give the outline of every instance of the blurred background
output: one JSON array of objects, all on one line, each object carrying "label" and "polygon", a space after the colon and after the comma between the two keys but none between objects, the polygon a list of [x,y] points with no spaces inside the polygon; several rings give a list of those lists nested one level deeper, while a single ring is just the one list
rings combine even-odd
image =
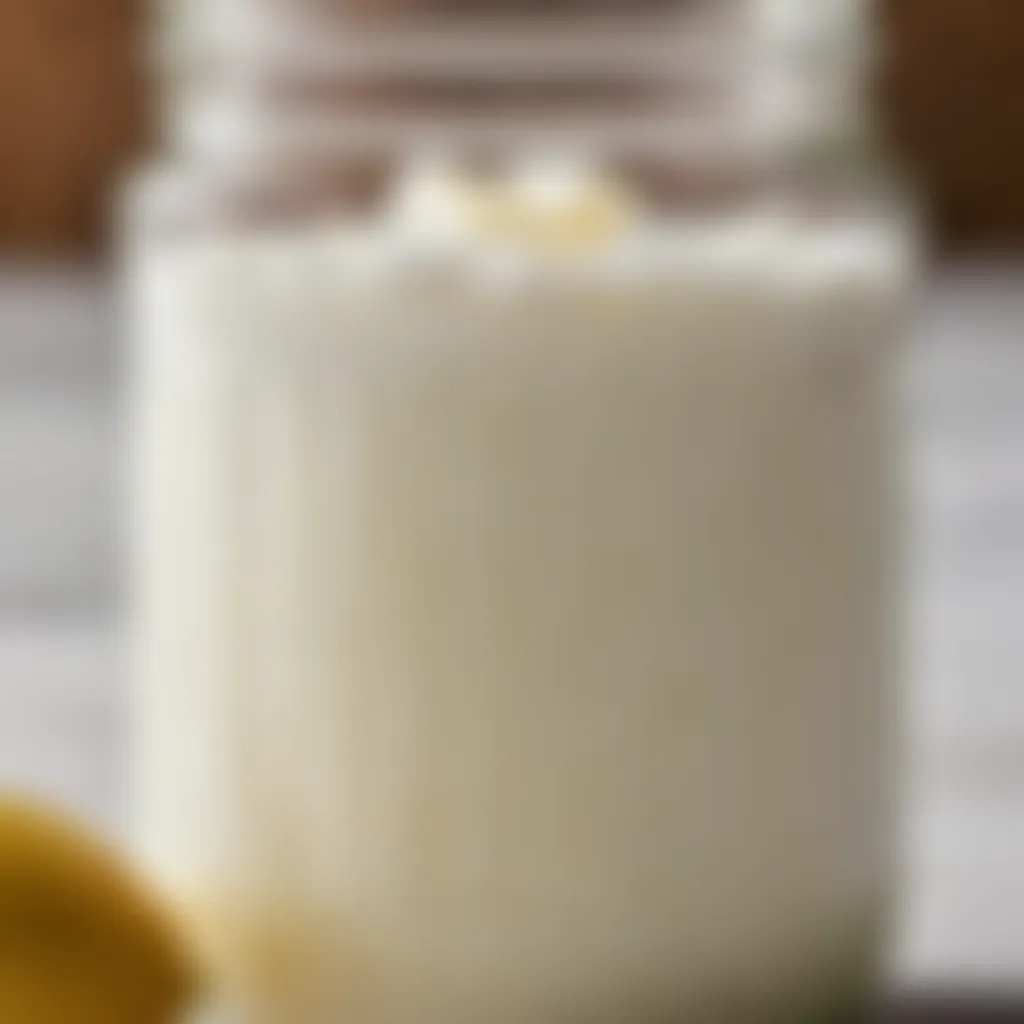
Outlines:
[{"label": "blurred background", "polygon": [[[906,363],[905,382],[911,429],[910,802],[911,865],[898,961],[899,981],[939,989],[1024,989],[1024,260],[1024,2],[1020,0],[881,0],[878,6],[889,57],[879,92],[879,112],[923,191],[934,251]],[[125,674],[120,644],[119,489],[122,342],[107,227],[117,183],[150,134],[146,80],[139,61],[143,0],[0,0],[0,541],[0,779],[52,794],[113,831],[124,824]]]}]

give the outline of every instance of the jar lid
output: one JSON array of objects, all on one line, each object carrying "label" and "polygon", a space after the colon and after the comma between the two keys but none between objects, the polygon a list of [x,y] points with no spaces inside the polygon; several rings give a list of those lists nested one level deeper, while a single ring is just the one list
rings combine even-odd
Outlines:
[{"label": "jar lid", "polygon": [[[806,0],[329,0],[209,0],[203,14],[208,66],[190,96],[172,106],[168,120],[171,149],[204,180],[203,193],[261,196],[260,208],[323,203],[332,193],[340,202],[370,193],[412,156],[450,153],[471,161],[515,160],[530,154],[582,156],[638,176],[661,197],[705,199],[773,186],[812,139],[822,138],[835,115],[793,56],[794,25],[806,26]],[[820,6],[847,0],[812,0]]]}]

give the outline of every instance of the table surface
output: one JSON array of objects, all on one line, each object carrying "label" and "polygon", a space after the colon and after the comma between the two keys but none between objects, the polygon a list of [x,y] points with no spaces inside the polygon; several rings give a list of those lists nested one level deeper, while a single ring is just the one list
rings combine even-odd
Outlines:
[{"label": "table surface", "polygon": [[[908,837],[910,867],[896,973],[897,983],[923,990],[1024,990],[1024,537],[1024,267],[973,266],[947,271],[929,285],[906,370],[911,432],[912,580],[911,744]],[[109,287],[93,275],[71,272],[0,274],[0,780],[51,794],[113,831],[124,821],[126,718],[118,623],[116,480],[120,357],[111,326]],[[904,1008],[885,1017],[886,1024],[979,1024],[1024,1019],[1023,1011],[963,1011],[941,999],[925,1009]]]},{"label": "table surface", "polygon": [[1019,1024],[1024,1021],[1024,1003],[976,1001],[968,999],[953,999],[947,1000],[932,999],[898,1002],[891,1007],[879,1013],[872,1024]]}]

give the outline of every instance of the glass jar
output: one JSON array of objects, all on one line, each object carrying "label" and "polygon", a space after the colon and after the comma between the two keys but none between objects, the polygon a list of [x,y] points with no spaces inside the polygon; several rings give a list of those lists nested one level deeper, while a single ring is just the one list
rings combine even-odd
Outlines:
[{"label": "glass jar", "polygon": [[208,64],[198,86],[168,123],[173,163],[144,182],[130,235],[137,361],[138,514],[137,613],[140,845],[208,957],[226,1004],[267,1024],[611,1021],[674,1018],[724,1024],[848,1019],[872,992],[893,888],[893,453],[890,377],[909,285],[904,234],[807,157],[828,118],[753,4],[503,4],[328,4],[236,0],[206,32]]}]

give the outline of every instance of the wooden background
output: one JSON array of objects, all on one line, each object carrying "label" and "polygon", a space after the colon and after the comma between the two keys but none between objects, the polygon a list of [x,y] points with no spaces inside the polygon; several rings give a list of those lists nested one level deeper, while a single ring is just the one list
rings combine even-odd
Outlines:
[{"label": "wooden background", "polygon": [[112,185],[140,138],[143,126],[144,92],[137,55],[142,0],[0,0],[0,247],[7,250],[68,250],[90,245],[100,236]]},{"label": "wooden background", "polygon": [[[100,236],[110,189],[144,136],[146,101],[137,55],[144,0],[0,0],[0,248],[62,250],[90,246]],[[925,185],[939,230],[955,243],[1024,243],[1024,0],[877,0],[889,38],[891,59],[883,91],[888,120],[917,177]]]},{"label": "wooden background", "polygon": [[896,139],[926,191],[940,232],[953,244],[1024,244],[1024,2],[1020,0],[878,0],[889,47],[888,73],[883,92],[888,119]]}]

